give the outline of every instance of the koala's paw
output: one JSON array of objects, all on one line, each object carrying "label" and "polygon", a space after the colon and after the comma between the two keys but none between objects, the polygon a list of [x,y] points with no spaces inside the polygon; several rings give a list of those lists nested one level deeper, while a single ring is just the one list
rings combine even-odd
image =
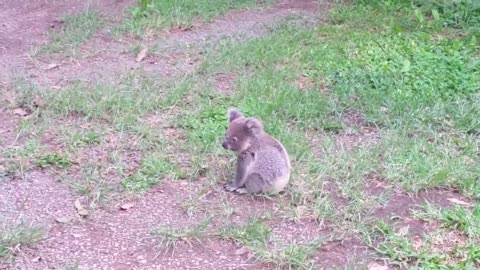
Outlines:
[{"label": "koala's paw", "polygon": [[245,194],[249,192],[245,189],[247,188],[238,188],[234,191],[240,194]]},{"label": "koala's paw", "polygon": [[224,189],[229,192],[233,192],[237,190],[237,187],[234,186],[230,183],[224,185]]}]

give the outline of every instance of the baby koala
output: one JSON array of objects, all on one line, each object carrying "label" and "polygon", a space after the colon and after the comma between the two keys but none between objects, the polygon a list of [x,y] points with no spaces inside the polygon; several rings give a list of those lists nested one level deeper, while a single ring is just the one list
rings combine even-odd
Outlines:
[{"label": "baby koala", "polygon": [[240,193],[277,193],[283,190],[289,181],[291,168],[289,157],[287,151],[281,143],[272,137],[265,133],[262,123],[258,120],[254,118],[245,118],[240,112],[235,109],[229,109],[227,117],[229,123],[222,146],[226,149],[234,151],[238,153],[235,178],[224,186],[227,191],[234,191]]}]

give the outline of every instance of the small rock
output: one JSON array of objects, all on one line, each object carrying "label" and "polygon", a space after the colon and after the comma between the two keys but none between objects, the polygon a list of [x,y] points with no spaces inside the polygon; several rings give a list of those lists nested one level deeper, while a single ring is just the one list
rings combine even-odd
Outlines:
[{"label": "small rock", "polygon": [[59,223],[68,223],[72,220],[71,219],[70,217],[58,217],[60,218],[56,218],[55,221]]},{"label": "small rock", "polygon": [[368,270],[387,270],[389,269],[388,266],[381,265],[375,262],[371,262],[373,263],[368,264]]},{"label": "small rock", "polygon": [[13,112],[15,114],[19,116],[26,116],[28,115],[28,111],[27,113],[24,109],[20,108],[16,108],[18,109],[14,109]]},{"label": "small rock", "polygon": [[242,255],[248,253],[249,251],[247,248],[243,247],[240,248],[235,251],[235,255]]},{"label": "small rock", "polygon": [[136,62],[141,62],[146,56],[148,49],[149,48],[143,48],[138,54],[136,58]]},{"label": "small rock", "polygon": [[59,67],[59,65],[55,63],[51,63],[53,64],[50,64],[43,69],[48,70],[49,70]]},{"label": "small rock", "polygon": [[127,210],[131,208],[135,205],[133,202],[129,202],[129,203],[122,204],[120,207],[121,210]]}]

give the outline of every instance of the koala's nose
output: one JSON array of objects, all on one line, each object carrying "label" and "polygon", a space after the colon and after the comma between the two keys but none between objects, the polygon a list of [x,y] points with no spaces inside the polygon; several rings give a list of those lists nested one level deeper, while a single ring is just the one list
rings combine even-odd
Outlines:
[{"label": "koala's nose", "polygon": [[223,141],[222,146],[224,149],[228,149],[228,145],[227,141]]}]

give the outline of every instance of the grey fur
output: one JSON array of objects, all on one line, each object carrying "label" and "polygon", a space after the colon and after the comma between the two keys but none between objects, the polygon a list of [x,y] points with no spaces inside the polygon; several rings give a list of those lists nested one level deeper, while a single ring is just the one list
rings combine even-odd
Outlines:
[{"label": "grey fur", "polygon": [[236,171],[235,178],[224,187],[229,191],[236,191],[240,193],[276,193],[282,191],[288,183],[290,175],[291,167],[289,157],[287,151],[281,143],[266,133],[263,128],[263,124],[257,119],[253,118],[246,118],[238,111],[234,109],[229,109],[227,117],[229,123],[222,146],[227,149],[238,152],[237,166]]}]

